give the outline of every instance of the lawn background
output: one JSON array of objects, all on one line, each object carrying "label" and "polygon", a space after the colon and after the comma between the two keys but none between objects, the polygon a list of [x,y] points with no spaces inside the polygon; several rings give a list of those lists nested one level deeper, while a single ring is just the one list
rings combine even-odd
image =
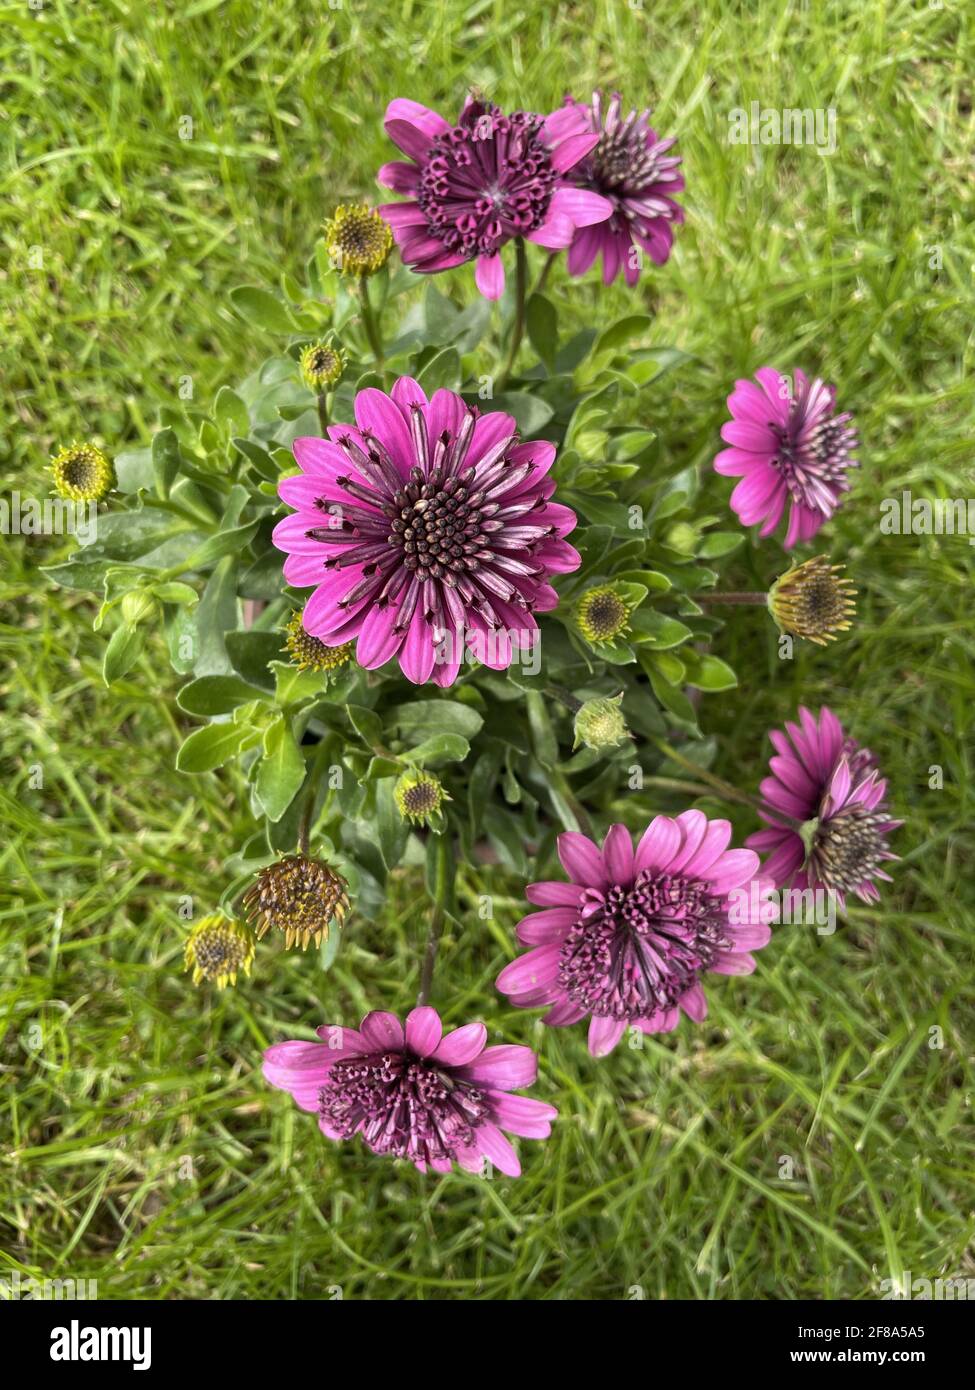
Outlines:
[{"label": "lawn background", "polygon": [[[783,928],[748,979],[715,979],[709,1021],[594,1063],[582,1029],[548,1031],[502,1003],[491,982],[512,952],[522,884],[461,870],[471,929],[446,939],[432,997],[452,1025],[482,1015],[492,1031],[541,1051],[539,1095],[562,1111],[550,1142],[521,1142],[522,1179],[435,1178],[322,1142],[313,1121],[259,1079],[260,1049],[328,1020],[354,1023],[368,1007],[408,1008],[415,996],[424,923],[421,884],[404,875],[382,921],[353,921],[334,972],[265,949],[251,980],[220,997],[194,990],[182,973],[182,895],[207,912],[225,887],[220,863],[251,829],[234,775],[184,779],[172,767],[183,725],[161,641],[109,695],[88,599],[50,586],[37,569],[68,552],[63,540],[0,538],[3,660],[0,916],[0,1251],[23,1276],[97,1278],[100,1298],[495,1298],[866,1298],[892,1276],[972,1275],[972,868],[973,550],[964,537],[882,536],[878,503],[892,494],[965,497],[973,494],[973,17],[963,4],[504,3],[324,4],[88,2],[0,5],[0,279],[3,493],[46,494],[45,459],[60,442],[91,437],[111,451],[144,442],[188,376],[198,405],[254,367],[271,346],[231,314],[226,291],[300,268],[335,202],[375,195],[374,170],[393,154],[380,125],[386,101],[405,94],[450,114],[475,83],[502,105],[548,110],[599,85],[653,108],[685,158],[687,220],[671,262],[631,291],[552,276],[564,323],[600,323],[647,306],[658,317],[650,342],[679,345],[697,359],[646,393],[645,422],[659,433],[665,466],[712,457],[732,380],[767,362],[825,373],[858,418],[862,465],[850,499],[821,537],[861,589],[857,629],[834,648],[779,661],[772,629],[758,610],[735,610],[715,649],[740,672],[740,690],[705,698],[701,724],[718,741],[717,771],[754,788],[770,750],[765,735],[804,702],[829,702],[855,736],[878,753],[891,785],[903,858],[877,907],[856,906],[833,937]],[[729,112],[756,99],[765,107],[836,107],[838,151],[729,144]],[[726,587],[758,587],[785,567],[771,540],[740,551]],[[464,269],[437,281],[456,299],[472,296]],[[726,509],[729,483],[710,477],[709,509]],[[476,918],[473,896],[492,892],[495,921]],[[732,813],[739,835],[756,827],[741,809]]]}]

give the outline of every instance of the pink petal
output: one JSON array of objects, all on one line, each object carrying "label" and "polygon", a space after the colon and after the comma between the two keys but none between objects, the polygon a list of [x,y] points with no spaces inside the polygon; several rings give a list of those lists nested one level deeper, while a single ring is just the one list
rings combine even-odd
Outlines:
[{"label": "pink petal", "polygon": [[440,1017],[436,1010],[428,1006],[418,1006],[407,1016],[405,1034],[406,1046],[419,1057],[427,1057],[434,1053],[440,1044],[443,1032]]},{"label": "pink petal", "polygon": [[609,886],[605,871],[601,853],[594,843],[579,832],[568,831],[560,835],[557,842],[559,857],[565,871],[573,882],[585,886],[600,888]]},{"label": "pink petal", "polygon": [[372,1011],[364,1018],[359,1030],[362,1037],[370,1047],[380,1051],[390,1050],[395,1051],[402,1051],[405,1043],[405,1035],[402,1025],[395,1015],[387,1012]]},{"label": "pink petal", "polygon": [[483,1023],[475,1022],[446,1033],[433,1055],[434,1060],[445,1066],[453,1068],[471,1063],[483,1052],[487,1038],[487,1029]]},{"label": "pink petal", "polygon": [[588,1047],[591,1055],[595,1057],[605,1056],[612,1052],[622,1037],[626,1027],[626,1021],[603,1017],[595,1017],[591,1019],[588,1035]]},{"label": "pink petal", "polygon": [[475,282],[478,289],[484,298],[494,301],[500,298],[503,292],[505,283],[505,277],[503,265],[500,255],[496,253],[490,256],[481,255],[476,261]]}]

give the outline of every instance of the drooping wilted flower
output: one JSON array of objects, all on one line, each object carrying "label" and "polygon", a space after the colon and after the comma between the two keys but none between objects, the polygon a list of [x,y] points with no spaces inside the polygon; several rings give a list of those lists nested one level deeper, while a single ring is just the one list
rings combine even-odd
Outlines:
[{"label": "drooping wilted flower", "polygon": [[751,835],[746,844],[768,855],[762,869],[781,887],[821,889],[834,894],[842,906],[849,891],[868,904],[880,898],[875,880],[891,881],[882,864],[899,858],[888,849],[888,836],[903,822],[891,818],[886,808],[887,782],[880,777],[874,755],[845,734],[835,714],[825,706],[816,718],[807,708],[799,707],[799,724],[787,723],[784,731],[771,730],[769,736],[777,754],[770,760],[771,775],[760,784],[766,810],[760,814],[770,828]]},{"label": "drooping wilted flower", "polygon": [[372,387],[358,393],[355,404],[356,425],[330,425],[327,439],[300,438],[293,449],[303,474],[282,480],[278,494],[298,511],[276,525],[273,543],[288,554],[283,573],[290,584],[316,587],[303,612],[304,628],[330,646],[357,639],[356,661],[369,670],[396,658],[409,681],[452,685],[468,647],[477,659],[495,670],[510,666],[515,648],[530,645],[538,629],[534,614],[554,608],[559,600],[550,577],[576,569],[581,557],[564,539],[577,523],[573,511],[550,500],[555,485],[547,475],[555,458],[555,446],[545,441],[518,442],[514,418],[502,412],[481,414],[450,390],[438,390],[430,401],[416,381],[401,377],[389,396]]},{"label": "drooping wilted flower", "polygon": [[320,393],[334,386],[341,378],[347,362],[346,355],[341,347],[331,342],[324,341],[310,344],[303,350],[300,360],[300,368],[304,382],[310,390]]},{"label": "drooping wilted flower", "polygon": [[569,831],[558,838],[559,857],[570,881],[541,882],[526,887],[527,900],[545,909],[522,920],[517,929],[520,942],[533,948],[501,970],[496,986],[518,1007],[549,1007],[543,1022],[558,1027],[590,1017],[588,1044],[593,1056],[609,1054],[630,1026],[648,1034],[673,1030],[682,1010],[697,1023],[706,1017],[707,1004],[701,979],[704,973],[749,974],[755,967],[752,951],[766,946],[777,908],[769,899],[771,880],[758,877],[759,857],[749,849],[727,849],[732,829],[726,820],[710,820],[696,809],[674,817],[656,816],[634,850],[629,830],[619,823],[610,828],[601,850],[584,835]]},{"label": "drooping wilted flower", "polygon": [[92,444],[74,444],[63,447],[52,457],[51,464],[55,491],[63,498],[78,502],[96,502],[102,500],[112,487],[114,479],[112,466],[103,452]]},{"label": "drooping wilted flower", "polygon": [[835,414],[835,389],[818,378],[810,382],[802,371],[794,370],[792,382],[769,366],[754,373],[759,384],[739,379],[727,403],[734,420],[722,426],[721,436],[731,447],[717,454],[713,467],[720,475],[741,477],[731,495],[730,504],[745,527],[762,522],[760,536],[769,536],[778,524],[788,500],[791,506],[784,547],[789,550],[799,541],[809,541],[840,505],[843,494],[851,488],[847,472],[858,464],[854,454],[858,438],[849,413]]},{"label": "drooping wilted flower", "polygon": [[631,611],[621,594],[611,585],[604,585],[592,589],[583,594],[576,607],[576,619],[580,632],[590,644],[613,641],[625,632]]},{"label": "drooping wilted flower", "polygon": [[604,751],[618,746],[631,736],[621,710],[623,694],[614,697],[598,698],[586,701],[576,713],[574,721],[574,748],[582,745],[596,751]]},{"label": "drooping wilted flower", "polygon": [[606,220],[578,229],[568,252],[567,267],[571,275],[583,275],[602,252],[604,284],[611,284],[622,268],[627,284],[634,285],[639,277],[642,251],[658,265],[664,264],[670,255],[673,239],[673,226],[684,221],[684,211],[674,198],[685,186],[679,169],[681,158],[669,153],[676,139],[660,139],[650,124],[650,112],[633,110],[623,117],[621,96],[614,93],[604,110],[601,92],[594,92],[590,106],[567,99],[568,104],[585,119],[589,129],[600,135],[596,147],[570,171],[569,178],[577,187],[601,194],[610,204],[613,212]]},{"label": "drooping wilted flower", "polygon": [[341,927],[349,907],[348,882],[341,874],[322,861],[303,854],[285,857],[260,870],[243,900],[248,917],[260,940],[270,929],[283,933],[287,949],[297,943],[304,951],[312,939],[318,946],[328,937],[331,926]]},{"label": "drooping wilted flower", "polygon": [[768,606],[774,620],[782,632],[803,638],[822,646],[836,639],[840,632],[848,630],[856,610],[856,590],[851,581],[841,575],[845,566],[831,564],[827,556],[816,556],[789,570],[775,582],[768,596]]},{"label": "drooping wilted flower", "polygon": [[369,1012],[358,1030],[328,1025],[316,1029],[321,1042],[285,1041],[271,1047],[264,1053],[263,1074],[270,1084],[290,1093],[301,1109],[317,1114],[320,1129],[330,1140],[347,1140],[358,1134],[373,1153],[408,1159],[421,1171],[449,1172],[454,1161],[469,1172],[482,1173],[486,1158],[504,1174],[517,1178],[521,1170],[517,1155],[503,1131],[527,1138],[547,1138],[557,1110],[547,1103],[508,1093],[534,1084],[538,1061],[529,1047],[506,1045],[486,1047],[487,1031],[482,1023],[470,1023],[444,1035],[439,1014],[431,1007],[418,1007],[408,1015],[405,1026],[391,1013]]},{"label": "drooping wilted flower", "polygon": [[222,990],[229,984],[236,985],[238,971],[249,975],[255,956],[254,936],[244,925],[219,913],[205,916],[194,925],[186,942],[184,953],[184,970],[192,970],[192,983],[197,986],[204,980]]},{"label": "drooping wilted flower", "polygon": [[323,227],[327,252],[335,267],[343,274],[358,277],[373,275],[385,265],[393,246],[393,234],[388,222],[379,211],[370,209],[365,205],[341,205]]},{"label": "drooping wilted flower", "polygon": [[286,650],[292,663],[301,670],[310,670],[324,674],[327,680],[335,677],[352,659],[353,643],[345,643],[339,646],[329,646],[305,630],[300,611],[294,611],[286,626]]},{"label": "drooping wilted flower", "polygon": [[603,220],[613,211],[610,203],[595,192],[568,186],[564,177],[598,142],[599,136],[588,129],[585,116],[566,106],[547,117],[519,110],[508,116],[491,104],[469,96],[455,126],[413,100],[397,99],[390,103],[385,116],[386,132],[410,160],[389,162],[380,169],[378,179],[383,186],[410,196],[411,201],[383,206],[382,213],[391,222],[404,262],[420,273],[434,273],[477,259],[475,282],[484,298],[498,299],[504,290],[504,270],[499,251],[510,239],[520,236],[550,249],[568,248],[578,227]]},{"label": "drooping wilted flower", "polygon": [[397,781],[394,790],[394,798],[401,816],[415,823],[426,824],[440,811],[444,801],[449,799],[440,781],[432,774],[417,768],[411,768],[402,774]]}]

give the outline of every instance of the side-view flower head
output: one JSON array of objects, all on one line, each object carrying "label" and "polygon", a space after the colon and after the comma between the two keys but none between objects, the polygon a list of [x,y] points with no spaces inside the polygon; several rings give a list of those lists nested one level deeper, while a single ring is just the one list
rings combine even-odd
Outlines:
[{"label": "side-view flower head", "polygon": [[891,881],[882,864],[899,858],[888,849],[888,836],[903,822],[891,818],[886,808],[887,782],[880,776],[874,754],[845,734],[835,714],[824,706],[817,717],[801,706],[798,723],[786,723],[785,731],[773,730],[768,734],[776,752],[770,761],[770,775],[760,785],[767,810],[761,816],[770,828],[751,835],[745,843],[768,856],[762,869],[781,887],[821,889],[835,894],[842,906],[848,891],[868,903],[880,898],[875,880]]},{"label": "side-view flower head", "polygon": [[810,540],[841,504],[843,494],[850,489],[848,471],[856,465],[857,434],[849,413],[835,412],[835,388],[817,378],[810,382],[803,372],[795,369],[792,382],[770,366],[755,372],[756,382],[738,379],[727,403],[733,419],[722,426],[721,437],[730,447],[717,454],[713,465],[719,474],[741,478],[731,494],[730,504],[744,527],[762,523],[760,535],[765,538],[777,528],[787,502],[791,506],[784,547],[790,550],[797,542]]},{"label": "side-view flower head", "polygon": [[421,1171],[449,1172],[454,1161],[469,1172],[482,1173],[485,1158],[507,1176],[518,1177],[522,1168],[506,1133],[533,1139],[547,1138],[558,1111],[545,1102],[509,1093],[534,1084],[537,1072],[537,1056],[527,1046],[488,1045],[485,1024],[476,1021],[444,1034],[439,1014],[432,1007],[415,1007],[403,1025],[393,1013],[369,1012],[358,1030],[329,1025],[316,1029],[321,1042],[285,1041],[270,1047],[264,1054],[263,1073],[269,1084],[290,1093],[301,1109],[317,1114],[320,1131],[331,1140],[347,1140],[358,1134],[371,1152],[409,1159]]},{"label": "side-view flower head", "polygon": [[409,160],[386,163],[377,173],[381,185],[409,197],[409,201],[379,208],[392,227],[404,262],[420,273],[436,273],[476,259],[476,285],[485,299],[499,299],[506,283],[500,249],[517,235],[554,251],[570,246],[578,228],[607,219],[614,207],[595,191],[570,185],[565,176],[598,144],[600,137],[588,124],[584,111],[566,106],[546,117],[522,110],[506,115],[497,106],[469,96],[455,125],[413,100],[392,100],[385,115],[385,130]]},{"label": "side-view flower head", "polygon": [[501,970],[496,986],[518,1007],[549,1007],[544,1023],[563,1027],[589,1017],[588,1049],[596,1057],[611,1052],[629,1026],[648,1034],[673,1030],[682,1011],[697,1023],[706,1018],[707,1004],[701,978],[706,973],[749,974],[755,967],[752,951],[766,946],[777,908],[769,899],[772,880],[759,877],[759,856],[749,849],[728,849],[732,828],[726,820],[710,820],[696,809],[674,817],[656,816],[635,848],[624,824],[612,825],[601,848],[579,832],[566,832],[558,838],[559,857],[569,880],[528,884],[525,897],[543,911],[525,917],[516,928],[520,942],[533,948]]},{"label": "side-view flower head", "polygon": [[570,509],[551,500],[555,485],[549,476],[556,448],[546,441],[519,442],[513,417],[499,411],[481,414],[453,392],[440,389],[429,399],[415,380],[400,377],[389,396],[373,387],[359,392],[355,404],[356,425],[330,425],[327,438],[299,438],[293,448],[302,473],[281,481],[278,494],[297,511],[276,526],[273,543],[287,554],[283,572],[290,585],[316,586],[303,611],[304,629],[331,647],[356,639],[356,661],[370,670],[396,658],[409,681],[451,686],[468,648],[481,663],[498,670],[508,668],[517,647],[530,647],[538,628],[534,614],[554,608],[559,600],[550,578],[579,567],[579,553],[564,539],[578,520]]},{"label": "side-view flower head", "polygon": [[568,178],[577,188],[600,194],[610,203],[613,212],[606,220],[578,228],[568,252],[567,267],[571,275],[583,275],[602,253],[604,284],[613,283],[622,268],[627,285],[637,284],[643,251],[659,266],[668,260],[673,242],[673,227],[683,222],[685,213],[674,197],[686,186],[679,170],[681,158],[670,153],[676,138],[660,138],[650,124],[650,110],[623,112],[621,95],[614,93],[604,108],[601,92],[596,91],[588,107],[567,97],[567,105],[585,119],[587,128],[599,136],[597,146],[571,169]]}]

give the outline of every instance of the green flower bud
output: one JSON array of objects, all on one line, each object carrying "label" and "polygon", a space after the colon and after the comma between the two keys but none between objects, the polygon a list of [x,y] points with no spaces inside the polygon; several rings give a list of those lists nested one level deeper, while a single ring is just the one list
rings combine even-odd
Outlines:
[{"label": "green flower bud", "polygon": [[394,789],[394,797],[402,819],[425,825],[438,814],[444,801],[449,799],[440,782],[434,775],[417,769],[410,769],[399,778]]},{"label": "green flower bud", "polygon": [[630,736],[621,709],[623,694],[615,697],[599,698],[585,702],[575,716],[574,726],[575,738],[574,747],[584,746],[595,751],[603,751],[618,746]]}]

